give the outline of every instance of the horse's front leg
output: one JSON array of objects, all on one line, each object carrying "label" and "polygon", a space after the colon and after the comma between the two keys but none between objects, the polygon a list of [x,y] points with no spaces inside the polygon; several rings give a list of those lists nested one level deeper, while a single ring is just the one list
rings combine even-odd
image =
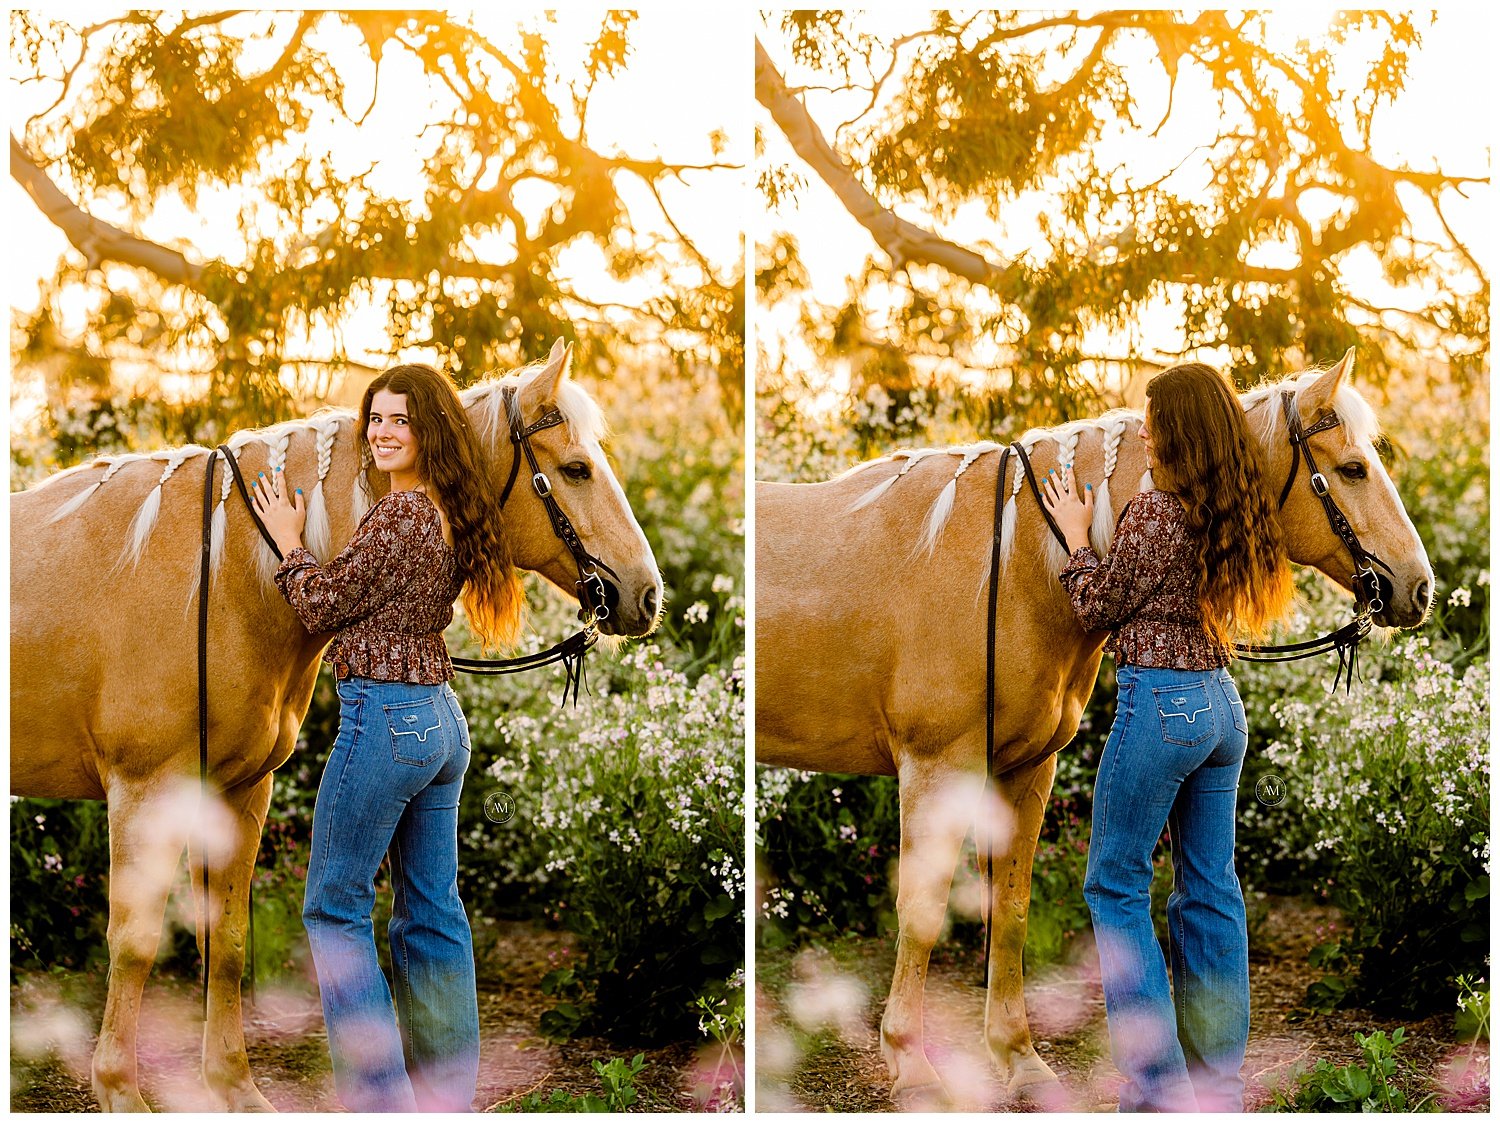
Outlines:
[{"label": "horse's front leg", "polygon": [[[999,794],[1012,813],[1009,830],[996,839],[990,933],[990,962],[985,1014],[985,1036],[989,1051],[1012,1095],[1029,1087],[1057,1084],[1057,1077],[1034,1051],[1024,1001],[1022,966],[1031,888],[1032,866],[1046,803],[1050,795],[1056,767],[1055,754],[1040,762],[996,779]],[[984,832],[982,827],[976,832],[982,848]]]},{"label": "horse's front leg", "polygon": [[224,792],[213,801],[209,814],[213,818],[207,848],[197,836],[190,845],[191,881],[197,907],[199,945],[202,949],[201,864],[204,848],[210,852],[209,910],[211,974],[202,1052],[204,1083],[210,1094],[229,1111],[276,1111],[255,1085],[250,1071],[244,1037],[241,997],[249,903],[249,885],[271,795],[273,776],[269,775]]},{"label": "horse's front leg", "polygon": [[954,869],[982,787],[982,776],[961,771],[949,764],[923,761],[903,766],[900,772],[901,829],[897,905],[899,930],[893,979],[881,1025],[882,1052],[894,1082],[892,1093],[904,1109],[947,1107],[952,1101],[923,1049],[923,1001],[930,954],[943,926]]},{"label": "horse's front leg", "polygon": [[196,797],[189,780],[148,775],[123,781],[111,779],[107,789],[110,854],[109,914],[107,933],[109,953],[108,993],[100,1032],[92,1062],[91,1085],[102,1112],[151,1111],[140,1094],[137,1059],[137,1044],[143,989],[157,954],[167,897],[186,841]]}]

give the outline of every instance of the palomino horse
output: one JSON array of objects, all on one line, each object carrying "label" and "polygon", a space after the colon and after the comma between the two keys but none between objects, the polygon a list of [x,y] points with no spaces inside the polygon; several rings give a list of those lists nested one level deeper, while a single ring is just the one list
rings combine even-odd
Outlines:
[{"label": "palomino horse", "polygon": [[[923,1050],[923,994],[929,956],[943,922],[953,869],[985,786],[985,613],[999,446],[988,444],[906,453],[866,463],[824,484],[758,484],[756,498],[756,754],[758,763],[817,771],[898,776],[901,814],[896,964],[881,1027],[881,1044],[899,1102],[947,1102],[949,1097]],[[1028,493],[1018,506],[1022,469],[1010,464],[997,628],[996,786],[1002,800],[979,819],[993,828],[995,859],[985,1020],[986,1049],[1013,1092],[1057,1080],[1033,1049],[1023,999],[1021,971],[1033,856],[1059,750],[1072,739],[1096,679],[1105,633],[1082,631],[1056,575],[1067,560]],[[1409,628],[1425,619],[1434,578],[1421,543],[1373,446],[1378,427],[1371,409],[1348,383],[1353,351],[1327,372],[1311,371],[1242,395],[1247,418],[1265,453],[1268,487],[1278,487],[1292,465],[1280,392],[1293,388],[1304,425],[1333,410],[1343,423],[1311,437],[1312,450],[1364,548],[1389,562],[1391,589],[1374,623]],[[1069,462],[1097,494],[1092,540],[1101,556],[1108,548],[1119,508],[1137,491],[1151,487],[1136,412],[1115,410],[1100,418],[1028,433],[1021,440],[1040,472]],[[1349,589],[1354,567],[1304,474],[1280,513],[1289,555]]]},{"label": "palomino horse", "polygon": [[[107,799],[110,842],[109,986],[92,1068],[93,1089],[103,1110],[148,1110],[138,1087],[136,1044],[143,985],[156,955],[169,885],[193,826],[198,799],[196,617],[206,448],[191,447],[153,454],[107,457],[65,472],[12,499],[11,792],[34,797]],[[276,564],[238,496],[228,500],[231,472],[221,464],[210,602],[209,691],[210,781],[222,800],[220,837],[189,846],[195,894],[205,853],[211,874],[208,908],[213,953],[202,1071],[210,1093],[231,1110],[274,1110],[253,1083],[244,1045],[240,994],[249,883],[272,790],[272,772],[290,757],[329,635],[309,635],[268,579]],[[654,557],[601,448],[603,416],[584,390],[568,379],[569,352],[558,342],[546,362],[468,388],[461,395],[499,489],[515,456],[501,391],[513,385],[525,424],[557,408],[567,421],[530,437],[541,467],[587,549],[613,567],[603,631],[635,637],[653,629],[663,597]],[[324,560],[339,552],[374,499],[363,482],[364,441],[352,412],[343,409],[232,436],[228,443],[249,475],[279,467],[309,494],[306,542]],[[504,515],[516,562],[572,593],[579,573],[531,487],[511,496]]]}]

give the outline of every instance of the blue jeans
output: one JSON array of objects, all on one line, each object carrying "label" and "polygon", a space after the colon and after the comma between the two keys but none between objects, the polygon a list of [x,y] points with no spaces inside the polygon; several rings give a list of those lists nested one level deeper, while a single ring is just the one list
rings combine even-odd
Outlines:
[{"label": "blue jeans", "polygon": [[[471,1111],[477,1083],[479,1027],[471,931],[457,887],[457,809],[471,750],[467,725],[452,688],[349,677],[338,682],[341,723],[316,798],[303,918],[317,973],[338,1098],[351,1111]],[[373,933],[374,877],[388,856],[394,896],[389,932],[395,996],[378,963]]]},{"label": "blue jeans", "polygon": [[[1187,671],[1119,666],[1117,714],[1102,756],[1096,782],[1085,891],[1098,945],[1113,1060],[1125,1079],[1119,1111],[1242,1111],[1244,1085],[1240,1074],[1249,1031],[1248,943],[1243,898],[1233,862],[1237,786],[1248,739],[1244,708],[1228,670]],[[1169,825],[1175,885],[1167,904],[1172,987],[1151,918],[1152,855],[1164,825]]]}]

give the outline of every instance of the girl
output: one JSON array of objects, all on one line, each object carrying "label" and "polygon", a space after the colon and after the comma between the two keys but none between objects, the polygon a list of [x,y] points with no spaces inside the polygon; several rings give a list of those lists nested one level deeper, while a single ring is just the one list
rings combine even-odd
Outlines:
[{"label": "girl", "polygon": [[[1248,948],[1244,904],[1233,861],[1236,791],[1248,738],[1244,709],[1227,669],[1233,633],[1258,634],[1291,603],[1292,585],[1277,515],[1266,493],[1260,453],[1247,428],[1239,400],[1223,376],[1203,364],[1187,364],[1164,371],[1148,384],[1146,416],[1139,431],[1156,489],[1134,496],[1121,514],[1108,556],[1100,560],[1088,544],[1094,502],[1090,484],[1079,496],[1070,464],[1048,478],[1043,497],[1072,553],[1060,577],[1083,628],[1112,631],[1106,649],[1117,657],[1118,699],[1114,723],[1101,758],[1096,782],[1085,894],[1095,928],[1114,1061],[1125,1079],[1118,1110],[1242,1110],[1243,1080],[1240,1076],[1249,1030]],[[1164,825],[1169,826],[1175,885],[1167,906],[1172,988],[1150,915],[1151,857]]]},{"label": "girl", "polygon": [[[429,366],[403,364],[376,376],[363,396],[359,421],[368,443],[365,477],[375,495],[384,474],[390,491],[368,511],[344,551],[324,566],[301,543],[305,512],[301,489],[290,490],[279,469],[256,480],[254,506],[285,558],[274,576],[279,588],[310,633],[336,633],[323,658],[336,668],[340,727],[320,784],[315,806],[303,917],[316,967],[338,1097],[352,1111],[469,1111],[477,1085],[479,1024],[470,928],[457,888],[457,807],[471,751],[467,725],[449,681],[454,673],[442,636],[461,590],[468,620],[487,648],[514,637],[523,601],[475,435],[451,382]],[[395,995],[378,963],[371,920],[375,874],[388,856],[394,897],[389,931]]]}]

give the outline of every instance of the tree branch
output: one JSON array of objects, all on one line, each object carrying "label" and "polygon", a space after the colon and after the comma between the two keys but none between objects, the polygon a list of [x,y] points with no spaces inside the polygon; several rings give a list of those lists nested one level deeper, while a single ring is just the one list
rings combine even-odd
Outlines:
[{"label": "tree branch", "polygon": [[865,228],[890,258],[895,269],[912,262],[939,265],[955,275],[990,288],[1003,288],[1020,280],[1020,271],[1012,265],[997,263],[896,216],[869,193],[822,134],[803,104],[788,92],[785,82],[757,38],[756,43],[756,95],[802,160],[830,187],[851,216]]},{"label": "tree branch", "polygon": [[140,18],[134,12],[129,15],[110,19],[83,28],[79,31],[80,39],[79,55],[73,64],[67,68],[62,76],[62,85],[57,97],[50,105],[31,116],[23,127],[23,135],[29,132],[33,124],[46,116],[60,105],[67,96],[72,82],[87,56],[90,38],[99,31],[116,24],[131,22],[140,22]]},{"label": "tree branch", "polygon": [[[90,215],[72,202],[30,158],[15,137],[11,136],[11,173],[44,215],[66,235],[71,243],[84,255],[91,270],[109,261],[145,269],[172,284],[181,284],[202,294],[206,266],[187,259],[182,253],[130,233]],[[517,264],[499,265],[458,259],[445,255],[436,265],[446,276],[485,281],[500,281],[510,278]],[[426,276],[428,268],[389,269],[374,253],[363,264],[368,276],[389,279],[420,279]]]},{"label": "tree branch", "polygon": [[106,260],[148,269],[170,283],[181,284],[201,292],[204,267],[189,260],[179,252],[141,238],[90,215],[70,200],[31,158],[13,134],[10,139],[11,174],[32,199],[44,216],[61,230],[72,244],[84,255],[91,269],[97,268]]},{"label": "tree branch", "polygon": [[668,210],[654,181],[647,179],[646,184],[664,218],[681,243],[697,263],[710,283],[722,289],[727,287],[719,281],[710,263],[705,256],[680,228]]},{"label": "tree branch", "polygon": [[306,36],[321,16],[320,12],[303,12],[286,46],[271,67],[253,82],[256,87],[263,89],[272,84],[289,65],[302,44]]},{"label": "tree branch", "polygon": [[1461,241],[1451,227],[1442,210],[1439,190],[1433,189],[1426,192],[1436,215],[1442,227],[1452,241],[1453,246],[1469,265],[1480,279],[1485,277],[1485,273],[1476,259],[1465,244]]}]

